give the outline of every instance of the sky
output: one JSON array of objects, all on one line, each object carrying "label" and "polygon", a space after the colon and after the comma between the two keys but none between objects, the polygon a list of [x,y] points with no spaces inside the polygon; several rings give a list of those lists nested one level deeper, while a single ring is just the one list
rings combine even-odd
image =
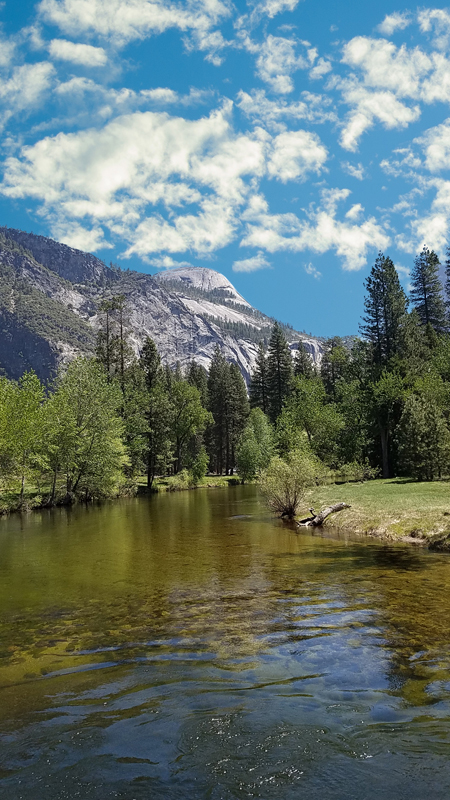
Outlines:
[{"label": "sky", "polygon": [[8,0],[0,4],[0,224],[48,236],[123,266],[151,273],[188,265],[209,267],[225,274],[248,301],[262,311],[309,333],[322,336],[356,334],[363,307],[364,283],[379,250],[393,258],[405,291],[415,256],[425,244],[445,260],[450,227],[450,8],[438,4],[416,7],[406,3],[299,0],[173,0]]}]

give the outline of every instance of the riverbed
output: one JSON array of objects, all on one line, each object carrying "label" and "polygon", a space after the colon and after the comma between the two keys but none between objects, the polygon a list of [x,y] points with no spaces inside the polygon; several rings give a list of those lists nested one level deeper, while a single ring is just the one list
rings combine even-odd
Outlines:
[{"label": "riverbed", "polygon": [[186,800],[256,798],[284,800],[391,800],[447,800],[450,795],[450,557],[406,545],[293,530],[269,516],[254,487],[240,486],[130,499],[88,508],[59,509],[0,519],[0,797],[10,800]]}]

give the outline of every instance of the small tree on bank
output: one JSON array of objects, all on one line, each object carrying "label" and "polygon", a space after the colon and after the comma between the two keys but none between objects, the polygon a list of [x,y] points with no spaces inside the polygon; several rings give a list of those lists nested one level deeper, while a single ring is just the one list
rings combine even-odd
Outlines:
[{"label": "small tree on bank", "polygon": [[312,486],[317,485],[322,481],[323,467],[320,461],[312,455],[310,451],[305,448],[289,453],[285,461],[277,456],[272,459],[268,467],[263,473],[260,480],[260,487],[270,509],[281,516],[290,519],[295,517],[308,489]]}]

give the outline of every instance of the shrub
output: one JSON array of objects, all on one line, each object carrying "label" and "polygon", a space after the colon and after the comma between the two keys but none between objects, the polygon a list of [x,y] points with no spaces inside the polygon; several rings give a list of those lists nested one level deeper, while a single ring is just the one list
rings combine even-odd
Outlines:
[{"label": "shrub", "polygon": [[308,488],[323,482],[324,469],[321,462],[305,448],[294,451],[287,456],[285,461],[278,457],[274,457],[265,471],[261,474],[260,486],[270,509],[281,516],[292,520],[295,516]]}]

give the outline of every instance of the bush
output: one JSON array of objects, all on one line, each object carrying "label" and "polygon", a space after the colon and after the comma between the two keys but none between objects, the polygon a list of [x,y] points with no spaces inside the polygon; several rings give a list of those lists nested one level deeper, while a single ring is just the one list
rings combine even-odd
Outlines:
[{"label": "bush", "polygon": [[322,463],[305,448],[291,452],[284,460],[278,457],[274,457],[265,471],[261,474],[260,486],[270,509],[281,516],[292,520],[295,516],[308,488],[315,485],[319,485],[323,480],[324,470]]},{"label": "bush", "polygon": [[362,464],[355,461],[350,463],[344,464],[336,471],[335,477],[344,482],[357,481],[363,482],[363,481],[375,479],[380,471],[378,468],[373,468],[366,462]]},{"label": "bush", "polygon": [[193,485],[197,484],[202,480],[206,473],[208,468],[209,461],[209,457],[204,446],[203,445],[192,464],[190,472],[191,472],[191,481]]}]

